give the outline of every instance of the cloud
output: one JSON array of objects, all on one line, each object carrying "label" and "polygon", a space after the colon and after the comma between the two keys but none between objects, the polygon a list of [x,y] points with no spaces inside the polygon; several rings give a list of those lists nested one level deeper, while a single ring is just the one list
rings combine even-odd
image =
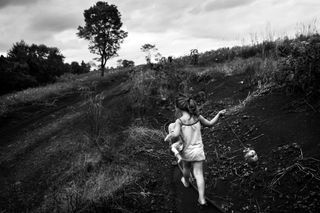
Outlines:
[{"label": "cloud", "polygon": [[79,20],[72,14],[63,14],[59,15],[52,13],[51,14],[47,14],[46,16],[40,18],[36,16],[31,18],[30,22],[32,23],[29,26],[30,30],[35,31],[41,32],[46,31],[53,33],[57,32],[58,33],[65,30],[72,28],[76,29],[79,24]]},{"label": "cloud", "polygon": [[[21,5],[18,7],[7,7],[0,12],[0,27],[1,40],[6,42],[0,46],[0,52],[6,52],[12,45],[14,43],[23,39],[29,44],[33,43],[38,44],[45,44],[49,46],[52,46],[57,43],[54,39],[55,36],[60,33],[67,30],[72,29],[76,30],[78,26],[83,23],[83,13],[84,9],[88,8],[91,2],[89,1],[82,1],[82,5],[77,1],[48,0],[44,1],[33,1],[32,8],[28,5]],[[78,40],[75,33],[71,36],[74,40]],[[64,46],[56,46],[60,49],[64,49]]]},{"label": "cloud", "polygon": [[204,7],[205,11],[214,11],[216,10],[229,9],[244,6],[250,4],[256,0],[215,0],[211,2],[210,2]]},{"label": "cloud", "polygon": [[39,1],[40,0],[1,0],[0,3],[0,9],[2,9],[9,6],[20,6],[33,4]]},{"label": "cloud", "polygon": [[179,25],[179,20],[183,19],[185,14],[185,10],[189,8],[193,3],[189,0],[174,0],[176,1],[167,0],[155,1],[137,0],[124,1],[114,0],[109,1],[117,6],[122,15],[124,25],[130,30],[134,30],[136,32],[154,32],[163,33],[170,29],[174,28]]},{"label": "cloud", "polygon": [[2,54],[6,52],[7,43],[5,41],[1,41],[0,39],[0,52],[1,50],[0,54]]},{"label": "cloud", "polygon": [[200,5],[198,5],[192,8],[188,11],[190,14],[195,15],[200,14],[202,11],[202,6]]},{"label": "cloud", "polygon": [[[144,57],[139,48],[145,43],[155,43],[164,56],[172,55],[176,56],[190,53],[189,49],[196,48],[202,51],[214,49],[223,46],[234,45],[252,33],[255,33],[262,37],[266,32],[266,26],[272,26],[268,28],[278,35],[293,34],[297,29],[297,23],[308,23],[315,18],[319,18],[320,0],[281,0],[204,0],[197,2],[193,0],[108,0],[108,3],[117,5],[122,17],[124,29],[130,33],[121,46],[118,58],[134,60],[138,63],[144,63]],[[28,43],[43,44],[49,46],[58,47],[65,56],[67,61],[88,61],[97,56],[91,54],[88,49],[88,41],[76,37],[77,27],[84,24],[83,11],[94,5],[97,0],[9,0],[0,0],[0,33],[1,37],[0,48],[0,53],[6,52],[14,43],[23,39]],[[116,58],[107,63],[111,66]]]}]

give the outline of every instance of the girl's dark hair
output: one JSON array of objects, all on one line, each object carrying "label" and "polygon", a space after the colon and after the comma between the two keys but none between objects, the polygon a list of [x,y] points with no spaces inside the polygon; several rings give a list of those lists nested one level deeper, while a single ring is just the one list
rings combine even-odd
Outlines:
[{"label": "girl's dark hair", "polygon": [[179,94],[176,98],[175,104],[177,105],[175,106],[181,110],[188,112],[191,116],[199,116],[199,113],[196,101],[190,97],[186,95],[182,94]]}]

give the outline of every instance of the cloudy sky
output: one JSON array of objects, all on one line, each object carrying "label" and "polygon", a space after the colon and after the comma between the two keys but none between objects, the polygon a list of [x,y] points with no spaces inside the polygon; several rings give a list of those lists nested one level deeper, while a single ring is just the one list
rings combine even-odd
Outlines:
[{"label": "cloudy sky", "polygon": [[[230,46],[247,43],[256,35],[260,39],[267,38],[271,35],[275,37],[294,34],[297,30],[301,30],[301,24],[309,25],[316,19],[320,19],[320,0],[314,0],[197,0],[109,0],[108,2],[117,5],[122,17],[124,28],[129,33],[121,47],[118,57],[108,61],[107,66],[116,65],[115,61],[121,58],[132,60],[137,64],[144,63],[144,56],[140,49],[143,44],[148,43],[155,44],[163,56],[179,56],[188,54],[190,50],[196,48],[200,51],[210,50],[225,46]],[[96,0],[0,0],[0,54],[5,54],[11,48],[12,44],[23,39],[29,44],[35,43],[59,48],[65,57],[65,62],[78,61],[92,61],[95,56],[89,53],[88,42],[76,36],[77,27],[84,24],[83,11],[95,4]],[[315,23],[319,28],[319,22]]]}]

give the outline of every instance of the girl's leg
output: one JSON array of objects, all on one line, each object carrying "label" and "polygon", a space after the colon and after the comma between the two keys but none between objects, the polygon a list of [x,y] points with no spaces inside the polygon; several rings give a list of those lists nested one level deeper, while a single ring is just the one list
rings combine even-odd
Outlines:
[{"label": "girl's leg", "polygon": [[203,173],[203,161],[196,161],[198,162],[193,162],[193,171],[197,184],[199,196],[198,202],[199,200],[200,204],[204,204],[206,203],[204,193],[205,195],[205,185]]},{"label": "girl's leg", "polygon": [[188,187],[190,183],[189,184],[190,173],[191,163],[186,161],[182,161],[183,171],[183,176],[181,180],[185,187]]}]

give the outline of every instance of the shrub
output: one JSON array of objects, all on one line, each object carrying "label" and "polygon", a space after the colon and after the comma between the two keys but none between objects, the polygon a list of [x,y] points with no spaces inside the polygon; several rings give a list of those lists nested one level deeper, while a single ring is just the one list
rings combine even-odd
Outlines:
[{"label": "shrub", "polygon": [[279,50],[284,57],[282,57],[279,63],[279,71],[277,74],[277,81],[281,84],[289,88],[293,91],[299,91],[303,93],[310,98],[318,97],[320,93],[320,60],[319,62],[320,54],[320,34],[316,34],[308,37],[301,36],[296,39],[289,42],[287,41],[278,47]]},{"label": "shrub", "polygon": [[133,111],[136,115],[136,117],[143,119],[145,114],[148,109],[152,108],[153,104],[154,104],[154,100],[157,100],[157,97],[159,93],[160,82],[159,78],[157,78],[155,70],[148,69],[144,68],[139,68],[141,69],[137,69],[133,72],[132,73],[131,77],[132,83],[132,87],[130,91],[130,98],[131,104]]}]

